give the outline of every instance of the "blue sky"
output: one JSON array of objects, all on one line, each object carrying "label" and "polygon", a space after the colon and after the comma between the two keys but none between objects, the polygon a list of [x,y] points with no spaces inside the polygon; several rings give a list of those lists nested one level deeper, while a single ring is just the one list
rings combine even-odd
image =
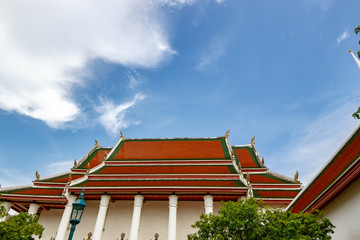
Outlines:
[{"label": "blue sky", "polygon": [[93,147],[95,138],[103,146],[114,146],[122,131],[125,137],[136,138],[211,137],[222,136],[230,129],[230,144],[235,145],[248,144],[254,135],[257,149],[271,170],[290,176],[298,170],[300,180],[307,183],[339,147],[359,122],[350,117],[360,104],[360,72],[348,51],[360,49],[354,27],[360,24],[360,0],[260,0],[256,1],[212,0],[105,1],[36,1],[1,1],[0,9],[0,185],[5,186],[29,184],[34,180],[36,170],[43,176],[66,171],[72,167],[74,158],[80,159]]}]

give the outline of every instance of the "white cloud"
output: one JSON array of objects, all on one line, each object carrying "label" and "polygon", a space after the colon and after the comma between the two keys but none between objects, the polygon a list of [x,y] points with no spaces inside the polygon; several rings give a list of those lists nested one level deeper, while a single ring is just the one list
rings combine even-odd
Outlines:
[{"label": "white cloud", "polygon": [[339,35],[337,39],[337,43],[339,46],[341,42],[348,38],[349,38],[350,34],[349,34],[348,30],[345,30],[340,36]]},{"label": "white cloud", "polygon": [[354,120],[351,116],[352,112],[356,110],[356,103],[352,102],[328,112],[324,112],[316,119],[304,127],[294,131],[295,138],[283,147],[279,153],[269,159],[274,165],[273,169],[282,169],[278,172],[283,172],[291,177],[299,169],[299,179],[305,184],[310,180],[338,149],[357,125],[358,121]]},{"label": "white cloud", "polygon": [[141,122],[138,120],[132,120],[127,118],[125,119],[126,114],[129,112],[130,108],[134,107],[137,102],[145,99],[145,95],[141,93],[135,95],[132,101],[131,101],[117,105],[114,104],[113,101],[105,99],[101,99],[101,105],[96,107],[96,111],[100,114],[99,121],[105,128],[108,132],[114,135],[118,135],[120,130],[128,127],[131,125],[136,125]]},{"label": "white cloud", "polygon": [[[174,53],[169,43],[163,14],[154,2],[143,0],[102,1],[98,0],[87,0],[71,1],[67,0],[49,1],[34,0],[30,2],[29,1],[0,1],[0,108],[9,112],[15,112],[44,121],[51,127],[60,127],[65,123],[72,121],[82,113],[81,107],[74,99],[72,90],[75,84],[84,84],[74,71],[85,71],[86,64],[93,59],[99,58],[111,62],[133,67],[155,67],[170,55]],[[191,1],[184,1],[185,5]]]},{"label": "white cloud", "polygon": [[[74,161],[63,161],[61,162],[54,162],[48,165],[47,165],[45,169],[43,169],[44,171],[44,175],[40,175],[40,178],[41,177],[46,177],[55,174],[57,174],[70,171],[70,167],[71,169],[73,166]],[[43,173],[41,172],[39,172],[39,174]]]},{"label": "white cloud", "polygon": [[225,54],[225,47],[224,38],[214,37],[210,42],[207,47],[206,49],[200,58],[200,60],[196,68],[201,71],[205,70],[208,67],[213,67],[216,60]]},{"label": "white cloud", "polygon": [[29,178],[27,175],[22,173],[15,169],[11,169],[1,168],[0,171],[0,182],[1,188],[14,186],[27,184],[31,183],[31,181],[35,179],[35,173],[33,179]]}]

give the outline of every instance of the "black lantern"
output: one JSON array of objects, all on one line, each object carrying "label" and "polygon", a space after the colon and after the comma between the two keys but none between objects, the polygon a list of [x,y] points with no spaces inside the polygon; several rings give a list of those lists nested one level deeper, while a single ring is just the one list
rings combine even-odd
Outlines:
[{"label": "black lantern", "polygon": [[85,188],[84,186],[79,198],[72,204],[73,206],[70,220],[71,226],[72,224],[68,240],[72,240],[75,229],[77,224],[80,223],[83,212],[86,206],[86,204],[84,200],[84,192]]}]

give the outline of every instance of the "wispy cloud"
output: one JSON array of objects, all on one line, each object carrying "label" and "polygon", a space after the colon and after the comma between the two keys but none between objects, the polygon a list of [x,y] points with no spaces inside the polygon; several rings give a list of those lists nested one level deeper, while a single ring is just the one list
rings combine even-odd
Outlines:
[{"label": "wispy cloud", "polygon": [[276,165],[273,169],[281,169],[281,171],[291,176],[297,170],[299,170],[300,176],[300,180],[306,184],[329,159],[341,145],[356,126],[359,123],[351,117],[351,114],[355,108],[356,104],[352,103],[348,103],[338,108],[328,112],[324,112],[316,119],[304,127],[293,131],[294,139],[284,146],[279,153],[271,157],[270,161]]},{"label": "wispy cloud", "polygon": [[63,161],[61,162],[54,162],[47,165],[45,169],[43,169],[43,170],[46,175],[41,175],[41,177],[45,177],[51,175],[60,173],[69,171],[73,166],[74,161]]},{"label": "wispy cloud", "polygon": [[345,30],[339,37],[338,35],[337,42],[338,46],[339,46],[341,42],[348,38],[349,38],[350,34],[349,34],[348,30]]},{"label": "wispy cloud", "polygon": [[203,54],[201,56],[199,62],[196,67],[198,70],[202,71],[209,67],[214,67],[214,65],[217,59],[218,59],[225,54],[225,43],[223,38],[215,37],[210,41],[210,42],[207,47]]},{"label": "wispy cloud", "polygon": [[55,0],[50,2],[35,0],[30,3],[25,1],[0,1],[0,108],[9,112],[16,112],[46,122],[49,126],[57,128],[68,122],[72,121],[82,114],[81,107],[74,98],[72,90],[76,84],[83,84],[78,72],[86,72],[87,63],[93,59],[100,59],[130,67],[143,67],[148,68],[155,67],[174,52],[170,46],[164,21],[164,16],[152,1],[143,0],[103,1],[98,0],[86,1]]},{"label": "wispy cloud", "polygon": [[113,101],[106,99],[101,99],[101,105],[96,107],[96,111],[100,114],[99,121],[109,133],[113,135],[117,135],[121,129],[129,127],[131,125],[136,125],[140,123],[140,120],[136,120],[125,118],[127,114],[130,110],[130,108],[134,107],[136,103],[144,99],[145,99],[145,94],[139,93],[135,95],[132,101],[131,101],[117,105],[113,103]]},{"label": "wispy cloud", "polygon": [[0,171],[0,184],[2,188],[7,187],[19,185],[22,185],[31,183],[31,181],[35,179],[35,175],[34,174],[34,179],[30,179],[27,175],[15,169],[11,169],[1,168]]},{"label": "wispy cloud", "polygon": [[133,71],[127,71],[126,74],[127,80],[126,87],[130,89],[134,89],[140,86],[140,85],[147,79],[135,70],[131,70]]}]

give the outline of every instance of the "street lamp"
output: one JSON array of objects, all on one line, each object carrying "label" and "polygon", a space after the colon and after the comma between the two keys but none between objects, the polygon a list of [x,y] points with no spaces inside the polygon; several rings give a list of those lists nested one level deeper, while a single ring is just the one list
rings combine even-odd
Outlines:
[{"label": "street lamp", "polygon": [[84,195],[85,185],[79,197],[72,205],[73,205],[70,221],[71,225],[72,225],[71,228],[68,240],[72,240],[75,229],[77,224],[80,223],[81,218],[84,210],[86,206],[86,204],[84,200]]}]

